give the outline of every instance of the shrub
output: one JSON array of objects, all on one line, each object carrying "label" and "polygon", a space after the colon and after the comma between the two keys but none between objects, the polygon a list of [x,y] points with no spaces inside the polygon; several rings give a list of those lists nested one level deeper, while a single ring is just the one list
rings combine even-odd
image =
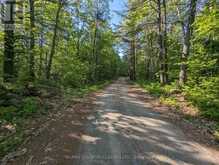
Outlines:
[{"label": "shrub", "polygon": [[23,102],[22,111],[21,109],[20,113],[22,116],[26,116],[36,113],[39,108],[39,105],[37,100],[35,99],[37,98],[31,97],[27,97],[29,98],[25,98]]},{"label": "shrub", "polygon": [[0,107],[0,120],[12,121],[14,117],[15,117],[19,110],[15,107],[14,106],[10,106],[8,107]]},{"label": "shrub", "polygon": [[179,109],[179,105],[176,99],[172,97],[161,97],[160,99],[161,103],[163,103],[169,106],[174,107],[177,109]]},{"label": "shrub", "polygon": [[188,85],[184,87],[183,91],[186,96],[187,100],[191,101],[194,105],[198,107],[201,112],[201,116],[202,115],[211,119],[213,119],[219,121],[219,93],[218,95],[219,87],[219,79],[214,77],[206,79],[204,79],[200,80],[199,84],[195,85],[188,84]]}]

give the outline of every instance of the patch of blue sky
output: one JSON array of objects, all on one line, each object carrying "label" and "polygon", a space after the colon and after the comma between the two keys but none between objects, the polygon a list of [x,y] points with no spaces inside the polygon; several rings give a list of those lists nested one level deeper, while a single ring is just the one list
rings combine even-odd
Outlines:
[{"label": "patch of blue sky", "polygon": [[127,0],[112,0],[114,1],[110,3],[111,17],[111,25],[113,28],[120,24],[122,20],[123,19],[121,15],[117,13],[124,13],[124,12],[126,8],[126,6]]}]

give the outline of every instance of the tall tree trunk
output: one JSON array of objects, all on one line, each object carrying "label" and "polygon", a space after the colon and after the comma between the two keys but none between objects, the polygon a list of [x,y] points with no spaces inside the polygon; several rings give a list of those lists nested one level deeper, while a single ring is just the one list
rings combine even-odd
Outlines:
[{"label": "tall tree trunk", "polygon": [[190,2],[188,14],[188,19],[184,30],[184,27],[182,27],[184,32],[183,41],[183,48],[181,56],[181,63],[180,68],[179,81],[180,85],[184,85],[186,83],[187,79],[187,65],[188,57],[190,53],[191,39],[193,31],[193,30],[192,26],[195,21],[196,9],[197,4],[197,0],[191,0]]},{"label": "tall tree trunk", "polygon": [[98,57],[97,53],[96,49],[97,51],[96,45],[97,47],[97,35],[98,29],[97,25],[98,27],[97,22],[98,22],[97,18],[98,20],[97,16],[96,16],[94,31],[93,46],[93,51],[92,49],[94,60],[95,60],[94,63],[95,61],[94,68],[94,76],[93,77],[94,81],[96,81],[98,76],[97,73],[98,75],[97,71],[98,73]]},{"label": "tall tree trunk", "polygon": [[164,70],[163,65],[164,67],[163,62],[163,52],[164,54],[163,47],[163,42],[162,27],[162,16],[161,5],[161,1],[159,0],[157,0],[158,14],[158,37],[159,53],[159,58],[160,66],[159,70],[160,74],[159,72],[160,76],[160,83],[163,84],[164,84]]},{"label": "tall tree trunk", "polygon": [[76,44],[77,53],[76,53],[79,58],[80,55],[80,37],[81,39],[80,30],[80,26],[79,28],[80,24],[80,12],[79,14],[80,6],[80,2],[81,4],[80,0],[77,0],[76,12],[77,22],[77,29],[78,27],[77,31],[78,29],[77,34],[77,46]]},{"label": "tall tree trunk", "polygon": [[4,43],[4,56],[3,73],[3,77],[5,82],[12,82],[14,78],[15,74],[14,73],[14,30],[5,30]]},{"label": "tall tree trunk", "polygon": [[149,80],[150,78],[150,67],[151,53],[151,46],[150,42],[151,43],[150,39],[150,35],[147,35],[147,31],[145,29],[145,36],[147,36],[147,38],[145,38],[147,42],[146,44],[145,51],[145,77],[144,75],[145,80]]},{"label": "tall tree trunk", "polygon": [[14,78],[15,78],[14,67],[14,45],[15,41],[14,34],[14,27],[15,29],[14,22],[14,5],[15,5],[12,1],[12,3],[6,1],[6,5],[10,6],[9,7],[5,7],[5,12],[6,16],[10,18],[10,20],[5,20],[4,22],[5,26],[4,33],[4,50],[3,67],[3,78],[5,82],[13,82]]},{"label": "tall tree trunk", "polygon": [[[165,10],[167,9],[164,9],[164,13],[162,16],[162,13],[161,0],[157,0],[158,12],[158,40],[159,50],[159,54],[160,70],[159,69],[160,75],[160,83],[162,84],[166,84],[168,80],[167,75],[167,57],[166,40],[166,14]],[[166,8],[166,4],[164,0],[162,3],[164,8]]]},{"label": "tall tree trunk", "polygon": [[35,67],[35,61],[34,57],[35,51],[34,53],[35,41],[34,33],[35,23],[35,13],[34,0],[29,0],[30,12],[30,49],[29,64],[29,75],[31,79],[32,80],[33,80],[35,76],[35,71],[34,73]]},{"label": "tall tree trunk", "polygon": [[80,57],[80,35],[78,33],[77,42],[77,47],[76,45],[77,53],[77,57]]},{"label": "tall tree trunk", "polygon": [[[40,48],[39,57],[40,55],[39,60],[39,68],[38,75],[39,73],[39,78],[42,78],[42,75],[46,73],[44,72],[43,71],[47,65],[44,65],[47,59],[48,58],[44,58],[43,60],[43,54],[44,50],[43,52],[44,35],[44,17],[42,17],[41,20],[42,24],[41,22],[40,34],[39,34],[40,36],[38,44],[39,42],[39,50]],[[45,1],[41,1],[41,5],[40,3],[41,7],[40,13],[42,16],[45,10]],[[45,62],[43,61],[44,59],[45,61]]]},{"label": "tall tree trunk", "polygon": [[43,31],[42,29],[40,36],[39,48],[40,50],[40,58],[39,61],[40,59],[39,64],[39,76],[41,79],[43,68]]},{"label": "tall tree trunk", "polygon": [[148,64],[149,62],[148,68],[149,66],[148,71],[149,71],[148,76],[148,80],[153,80],[153,78],[155,75],[153,71],[154,70],[153,61],[153,54],[152,56],[153,52],[153,36],[149,36],[148,39],[149,52],[148,53],[149,57],[149,61]]},{"label": "tall tree trunk", "polygon": [[131,42],[130,40],[130,80],[135,81],[136,79],[136,40],[134,37]]},{"label": "tall tree trunk", "polygon": [[52,43],[48,61],[48,63],[46,71],[46,78],[49,79],[50,79],[51,75],[51,70],[53,59],[53,57],[55,53],[56,42],[58,29],[59,23],[59,19],[61,10],[63,3],[62,5],[62,0],[59,0],[57,12],[56,11],[55,23],[53,35]]},{"label": "tall tree trunk", "polygon": [[164,57],[164,76],[165,78],[164,83],[167,83],[168,81],[168,56],[167,52],[168,54],[167,49],[167,11],[166,4],[166,0],[164,0],[162,1],[164,13],[163,14],[163,41]]}]

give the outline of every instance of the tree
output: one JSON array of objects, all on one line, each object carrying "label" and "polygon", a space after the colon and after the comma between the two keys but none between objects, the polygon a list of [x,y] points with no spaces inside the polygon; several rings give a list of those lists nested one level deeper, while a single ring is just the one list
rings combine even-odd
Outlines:
[{"label": "tree", "polygon": [[31,80],[33,80],[35,76],[34,70],[35,66],[35,61],[34,57],[35,51],[34,53],[35,41],[34,33],[35,27],[35,9],[34,0],[29,0],[30,17],[30,49],[29,64],[29,75]]},{"label": "tree", "polygon": [[4,14],[10,18],[10,20],[4,20],[4,55],[3,74],[3,78],[5,82],[13,82],[15,77],[14,70],[14,59],[15,55],[14,48],[15,39],[14,35],[14,31],[15,25],[14,27],[15,18],[13,12],[14,14],[14,3],[7,0],[5,5],[9,6],[4,8]]},{"label": "tree", "polygon": [[[162,84],[166,84],[168,80],[168,76],[167,74],[168,70],[167,59],[167,47],[166,43],[167,33],[167,29],[166,24],[167,26],[166,19],[166,2],[167,1],[163,0],[161,4],[161,0],[157,0],[157,4],[158,18],[158,39],[159,51],[160,69],[160,83]],[[162,10],[162,4],[163,6],[163,13]]]},{"label": "tree", "polygon": [[98,81],[99,79],[99,69],[98,71],[99,65],[99,59],[100,57],[98,48],[99,50],[100,48],[98,42],[100,40],[101,36],[101,28],[105,29],[104,28],[105,24],[109,18],[109,1],[105,0],[99,1],[101,0],[94,0],[93,3],[94,8],[93,11],[94,26],[93,31],[93,48],[94,66],[94,78],[93,76],[94,81]]},{"label": "tree", "polygon": [[56,12],[55,23],[53,31],[53,35],[51,47],[48,61],[46,72],[46,78],[49,79],[50,79],[51,74],[51,70],[53,59],[53,57],[55,53],[56,44],[57,36],[58,31],[59,21],[61,10],[64,4],[64,1],[63,0],[59,0],[58,3],[57,11]]},{"label": "tree", "polygon": [[136,39],[137,38],[133,37],[130,42],[129,45],[130,43],[130,48],[129,61],[130,69],[129,67],[130,80],[135,81],[136,81]]},{"label": "tree", "polygon": [[195,22],[196,8],[197,4],[197,0],[190,0],[189,8],[188,13],[188,19],[185,25],[182,30],[184,31],[183,34],[183,48],[181,56],[180,74],[179,75],[179,83],[182,85],[184,85],[187,79],[187,67],[188,57],[190,53],[191,39],[193,31],[193,23]]}]

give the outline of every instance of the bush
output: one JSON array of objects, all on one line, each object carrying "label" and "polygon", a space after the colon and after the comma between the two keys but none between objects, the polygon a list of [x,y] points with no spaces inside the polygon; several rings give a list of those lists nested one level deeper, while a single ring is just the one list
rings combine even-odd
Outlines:
[{"label": "bush", "polygon": [[173,96],[172,94],[183,92],[185,98],[200,110],[200,114],[205,117],[216,121],[219,121],[219,78],[215,77],[210,77],[212,78],[200,78],[199,83],[199,84],[195,83],[191,80],[187,85],[182,88],[184,89],[178,89],[176,83],[173,83],[169,85],[162,86],[158,83],[150,82],[146,82],[140,81],[139,84],[147,91],[151,94],[157,97],[159,97],[161,102],[174,107],[178,108],[179,106],[176,100]]},{"label": "bush", "polygon": [[27,97],[29,98],[25,98],[23,103],[22,110],[21,109],[20,113],[22,116],[26,116],[36,113],[39,108],[39,105],[37,100],[35,99],[37,98],[31,97]]},{"label": "bush", "polygon": [[206,79],[201,79],[198,85],[194,85],[188,84],[188,85],[184,87],[183,91],[187,99],[187,100],[191,101],[194,105],[198,107],[202,115],[211,119],[213,119],[219,121],[219,84],[219,79],[214,77]]},{"label": "bush", "polygon": [[160,99],[161,103],[165,103],[164,104],[169,106],[174,107],[177,109],[179,109],[179,104],[175,98],[171,97],[161,97]]},{"label": "bush", "polygon": [[15,116],[16,116],[19,111],[16,107],[12,106],[8,106],[10,107],[0,107],[0,120],[12,121]]},{"label": "bush", "polygon": [[0,120],[5,120],[9,122],[11,122],[15,119],[19,118],[23,118],[31,115],[37,113],[39,108],[40,108],[38,102],[35,98],[31,97],[29,97],[24,99],[22,104],[19,108],[12,106],[4,107],[0,107]]},{"label": "bush", "polygon": [[84,63],[79,59],[75,57],[74,57],[71,59],[66,60],[65,58],[61,57],[59,60],[60,64],[62,64],[56,67],[55,68],[55,73],[58,73],[58,76],[60,80],[61,85],[70,87],[75,88],[79,88],[84,85],[85,85],[88,77],[89,69],[89,65],[88,63]]},{"label": "bush", "polygon": [[139,82],[138,82],[143,88],[151,94],[157,97],[166,96],[168,96],[172,94],[173,93],[180,92],[175,83],[173,83],[169,85],[161,86],[160,83],[154,82],[145,82],[141,81]]},{"label": "bush", "polygon": [[151,94],[157,97],[160,97],[164,92],[165,91],[161,88],[159,83],[148,82],[144,83],[145,82],[140,82],[140,85],[147,91]]}]

